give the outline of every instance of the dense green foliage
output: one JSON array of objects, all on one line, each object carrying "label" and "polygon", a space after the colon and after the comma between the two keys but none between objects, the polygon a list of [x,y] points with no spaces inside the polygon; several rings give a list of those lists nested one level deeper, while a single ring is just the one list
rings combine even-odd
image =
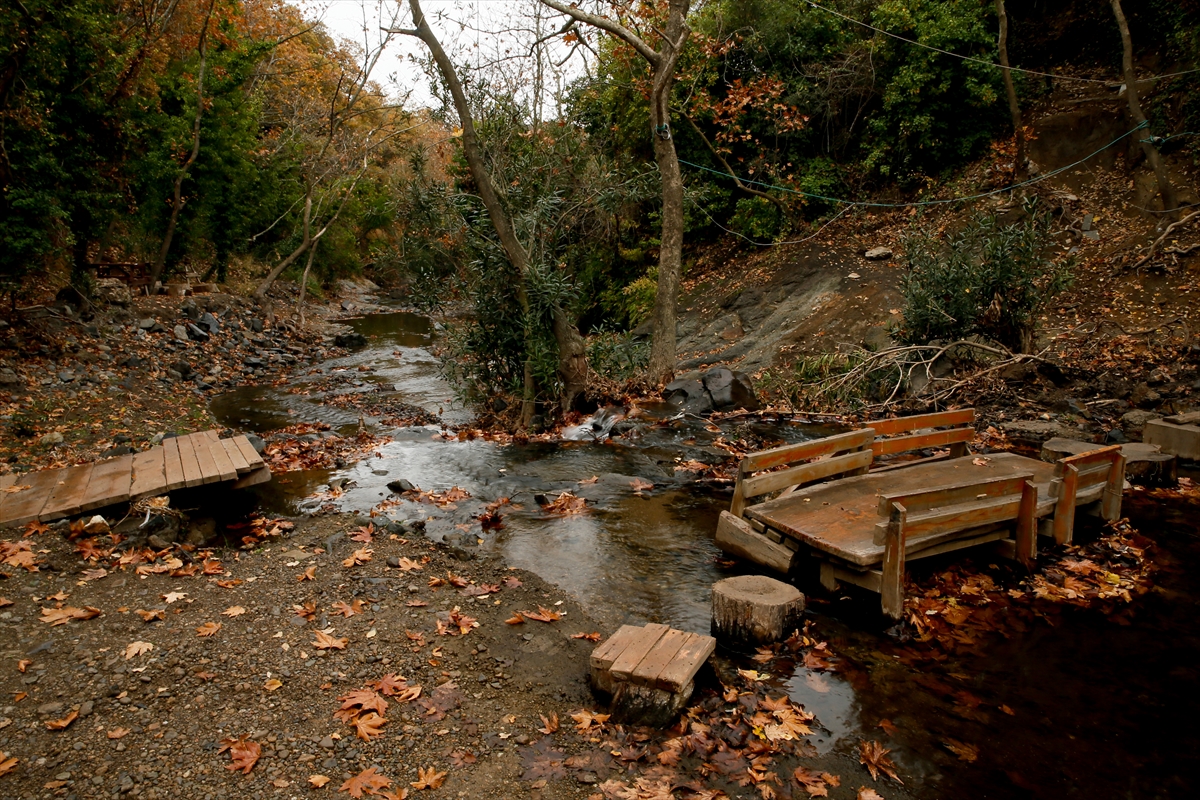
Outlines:
[{"label": "dense green foliage", "polygon": [[1026,219],[1006,224],[993,215],[978,215],[959,231],[945,238],[920,231],[909,237],[904,246],[908,268],[900,284],[905,303],[898,338],[908,344],[925,344],[933,340],[953,341],[975,334],[998,342],[1015,352],[1030,352],[1036,321],[1051,299],[1070,283],[1070,264],[1051,237],[1051,215],[1032,206]]}]

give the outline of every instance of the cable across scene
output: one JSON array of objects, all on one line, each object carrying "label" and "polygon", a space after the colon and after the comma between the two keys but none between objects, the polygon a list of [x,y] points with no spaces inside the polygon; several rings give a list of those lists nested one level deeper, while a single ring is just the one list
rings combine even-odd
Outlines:
[{"label": "cable across scene", "polygon": [[1008,192],[1037,183],[1081,165],[1116,144],[1148,126],[1149,122],[1143,122],[1092,153],[1077,161],[1026,181],[986,192],[956,198],[898,203],[884,203],[869,201],[855,201],[821,195],[734,176],[729,172],[714,169],[679,158],[679,163],[733,180],[741,180],[742,183],[825,201],[852,206],[887,208],[901,208],[930,206],[972,201]]},{"label": "cable across scene", "polygon": [[[1105,84],[1113,84],[1113,80],[1080,77],[1050,73],[1010,66],[1006,68],[1002,65],[988,60],[956,53],[890,32],[821,5],[811,0],[806,0],[809,6],[840,18],[851,23],[904,42],[952,57],[998,69],[1061,80]],[[1151,81],[1200,72],[1200,68],[1187,70],[1139,79],[1139,81]]]}]

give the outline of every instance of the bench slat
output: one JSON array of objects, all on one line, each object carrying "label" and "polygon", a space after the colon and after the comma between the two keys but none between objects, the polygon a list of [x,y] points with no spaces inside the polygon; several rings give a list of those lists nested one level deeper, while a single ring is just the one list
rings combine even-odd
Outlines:
[{"label": "bench slat", "polygon": [[610,671],[614,679],[621,680],[628,680],[637,666],[669,628],[665,625],[651,623],[645,626],[639,630],[637,635],[613,662]]},{"label": "bench slat", "polygon": [[659,676],[677,655],[680,650],[687,640],[688,634],[681,630],[668,629],[634,669],[631,676],[633,682],[641,685],[662,688],[669,687],[657,687],[657,680]]},{"label": "bench slat", "polygon": [[624,624],[618,631],[594,649],[590,658],[592,668],[606,671],[610,669],[613,662],[636,637],[640,627]]},{"label": "bench slat", "polygon": [[805,442],[783,446],[751,454],[741,460],[740,469],[742,475],[748,475],[754,472],[835,453],[842,451],[865,447],[870,443],[875,433],[871,428],[846,432]]},{"label": "bench slat", "polygon": [[866,424],[875,430],[877,436],[889,436],[921,429],[964,425],[972,426],[975,419],[975,412],[973,408],[886,419],[871,420]]},{"label": "bench slat", "polygon": [[876,439],[870,444],[875,457],[913,450],[970,442],[975,436],[975,428],[955,428],[953,429],[895,437],[890,439]]},{"label": "bench slat", "polygon": [[1025,481],[1033,477],[1033,472],[1023,472],[1013,475],[965,482],[926,489],[914,492],[899,492],[887,493],[880,496],[877,513],[882,517],[889,517],[892,503],[898,502],[905,507],[911,518],[915,514],[921,514],[931,509],[944,507],[1012,494],[1020,494]]},{"label": "bench slat", "polygon": [[716,640],[712,637],[691,633],[689,638],[680,649],[673,660],[660,674],[657,681],[658,686],[672,692],[679,692],[690,683],[697,672],[715,650]]},{"label": "bench slat", "polygon": [[756,497],[771,492],[858,469],[864,469],[870,466],[874,454],[869,450],[862,451],[815,461],[783,470],[745,479],[743,483],[743,495],[747,498]]}]

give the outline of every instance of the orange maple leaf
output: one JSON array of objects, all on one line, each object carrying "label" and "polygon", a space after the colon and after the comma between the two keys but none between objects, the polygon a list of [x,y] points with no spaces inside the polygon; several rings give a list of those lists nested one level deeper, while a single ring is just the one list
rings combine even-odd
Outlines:
[{"label": "orange maple leaf", "polygon": [[371,794],[377,794],[379,790],[385,789],[392,784],[390,779],[378,773],[374,767],[369,767],[357,775],[345,781],[338,791],[349,793],[354,798],[361,798],[364,792]]},{"label": "orange maple leaf", "polygon": [[434,789],[438,788],[443,784],[448,773],[446,772],[436,772],[435,767],[423,768],[418,767],[418,774],[419,780],[410,784],[418,790],[427,789]]},{"label": "orange maple leaf", "polygon": [[249,733],[236,739],[227,738],[220,741],[219,753],[228,750],[232,759],[232,763],[226,766],[227,770],[236,771],[240,770],[245,774],[249,774],[257,762],[261,754],[261,744],[249,739]]},{"label": "orange maple leaf", "polygon": [[337,638],[318,630],[315,633],[315,640],[312,645],[318,650],[335,649],[340,650],[345,649],[348,643],[348,638]]},{"label": "orange maple leaf", "polygon": [[356,718],[353,722],[353,725],[359,738],[370,742],[372,736],[381,736],[382,732],[381,728],[387,723],[387,719],[373,711]]}]

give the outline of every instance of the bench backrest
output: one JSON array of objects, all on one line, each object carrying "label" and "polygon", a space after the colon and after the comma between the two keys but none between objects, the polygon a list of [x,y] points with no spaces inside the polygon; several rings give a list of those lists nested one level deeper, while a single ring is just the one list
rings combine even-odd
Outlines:
[{"label": "bench backrest", "polygon": [[874,457],[870,447],[875,432],[871,427],[795,444],[783,446],[747,455],[740,463],[730,513],[739,518],[748,500],[772,492],[793,487],[832,476],[865,471]]},{"label": "bench backrest", "polygon": [[1020,516],[1022,496],[1033,477],[1033,472],[948,485],[911,492],[889,493],[880,496],[878,510],[882,521],[877,523],[874,538],[876,544],[884,544],[890,519],[897,508],[904,513],[904,537],[910,542],[916,539],[956,533],[974,528],[1016,520]]},{"label": "bench backrest", "polygon": [[[877,436],[871,445],[875,457],[931,447],[951,446],[953,455],[965,455],[966,446],[975,436],[974,422],[975,413],[973,408],[956,410],[889,419],[873,420],[868,423]],[[925,430],[939,428],[944,430]],[[878,437],[893,437],[884,439]]]}]

